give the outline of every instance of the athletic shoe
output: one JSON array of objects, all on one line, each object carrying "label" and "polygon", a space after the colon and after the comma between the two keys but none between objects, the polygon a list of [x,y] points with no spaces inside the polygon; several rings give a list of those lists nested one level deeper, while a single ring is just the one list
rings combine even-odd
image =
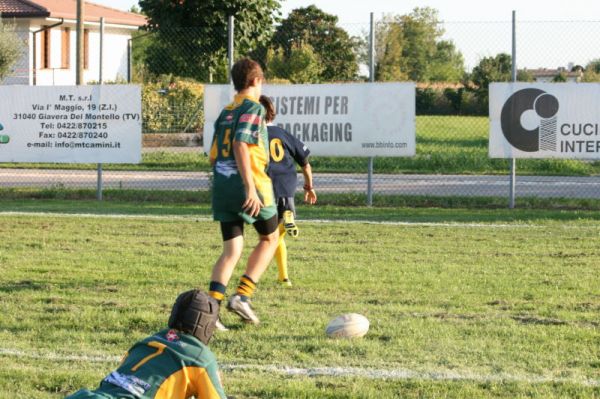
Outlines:
[{"label": "athletic shoe", "polygon": [[221,322],[220,318],[218,318],[215,325],[215,329],[218,331],[229,331],[229,329]]},{"label": "athletic shoe", "polygon": [[298,237],[299,231],[299,230],[295,223],[293,211],[287,210],[283,212],[283,219],[284,227],[286,231],[289,236],[294,238]]},{"label": "athletic shoe", "polygon": [[286,279],[280,280],[278,281],[283,285],[289,287],[293,286],[292,285],[291,281],[287,278]]},{"label": "athletic shoe", "polygon": [[259,324],[259,320],[252,309],[249,300],[244,302],[239,294],[235,294],[229,298],[227,305],[227,309],[235,313],[242,318],[242,320],[248,323],[255,324]]}]

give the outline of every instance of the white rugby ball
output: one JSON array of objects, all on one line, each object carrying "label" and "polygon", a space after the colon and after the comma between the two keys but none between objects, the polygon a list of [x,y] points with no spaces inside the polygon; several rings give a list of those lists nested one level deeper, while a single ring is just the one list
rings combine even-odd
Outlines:
[{"label": "white rugby ball", "polygon": [[337,317],[330,321],[326,329],[326,333],[329,337],[336,338],[356,338],[364,336],[368,332],[369,326],[369,321],[365,316],[355,313],[349,313]]}]

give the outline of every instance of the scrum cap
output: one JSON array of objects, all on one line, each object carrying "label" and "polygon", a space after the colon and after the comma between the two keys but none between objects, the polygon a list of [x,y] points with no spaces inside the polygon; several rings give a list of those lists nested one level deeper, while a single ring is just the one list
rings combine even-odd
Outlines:
[{"label": "scrum cap", "polygon": [[206,345],[212,337],[215,328],[215,324],[219,316],[219,305],[216,300],[200,290],[196,289],[182,293],[178,296],[172,309],[168,324],[169,328],[173,328],[183,332],[194,336]]}]

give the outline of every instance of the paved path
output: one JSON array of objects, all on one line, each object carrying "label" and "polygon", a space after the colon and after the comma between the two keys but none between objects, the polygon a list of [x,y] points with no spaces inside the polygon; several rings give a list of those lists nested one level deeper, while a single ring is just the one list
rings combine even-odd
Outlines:
[{"label": "paved path", "polygon": [[[373,180],[374,194],[402,194],[432,196],[494,196],[507,197],[509,192],[509,176],[453,175],[401,175],[375,174]],[[208,172],[175,172],[103,171],[103,188],[185,190],[195,190],[206,189],[210,186]],[[600,177],[556,177],[522,176],[517,178],[516,190],[517,196],[588,198],[600,198]],[[18,169],[0,169],[0,187],[38,187],[97,188],[97,173],[94,169],[89,171]],[[325,193],[340,192],[365,193],[367,186],[367,174],[338,174],[316,173],[314,179],[318,192]],[[298,186],[302,185],[301,177]]]}]

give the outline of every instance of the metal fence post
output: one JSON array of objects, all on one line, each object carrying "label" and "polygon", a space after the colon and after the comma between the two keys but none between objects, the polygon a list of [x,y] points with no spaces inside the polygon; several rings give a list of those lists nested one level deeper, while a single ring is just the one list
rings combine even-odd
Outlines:
[{"label": "metal fence post", "polygon": [[[100,35],[99,58],[99,84],[102,85],[103,83],[103,62],[105,23],[104,17],[100,17]],[[97,167],[97,186],[96,197],[98,201],[102,200],[103,181],[102,170],[102,164],[98,162]]]},{"label": "metal fence post", "polygon": [[76,27],[77,31],[76,38],[76,85],[84,85],[84,37],[83,39],[84,31],[84,21],[85,9],[83,0],[77,0],[77,6],[76,10],[77,14],[77,23]]},{"label": "metal fence post", "polygon": [[233,83],[231,75],[231,70],[233,66],[234,62],[234,16],[230,15],[228,18],[228,69],[229,79],[230,83]]},{"label": "metal fence post", "polygon": [[132,43],[133,39],[131,37],[129,40],[128,38],[127,57],[127,82],[130,83],[132,82],[133,65],[132,52]]},{"label": "metal fence post", "polygon": [[[375,41],[374,18],[374,13],[371,11],[370,16],[369,57],[369,81],[374,83],[375,77]],[[372,206],[373,202],[373,169],[374,157],[370,156],[368,162],[367,190],[367,206]]]},{"label": "metal fence post", "polygon": [[[510,177],[509,200],[509,209],[514,209],[515,205],[516,174],[516,159],[511,157],[510,162]],[[512,81],[515,82],[517,81],[517,75],[516,52],[516,12],[514,9],[512,12]]]}]

